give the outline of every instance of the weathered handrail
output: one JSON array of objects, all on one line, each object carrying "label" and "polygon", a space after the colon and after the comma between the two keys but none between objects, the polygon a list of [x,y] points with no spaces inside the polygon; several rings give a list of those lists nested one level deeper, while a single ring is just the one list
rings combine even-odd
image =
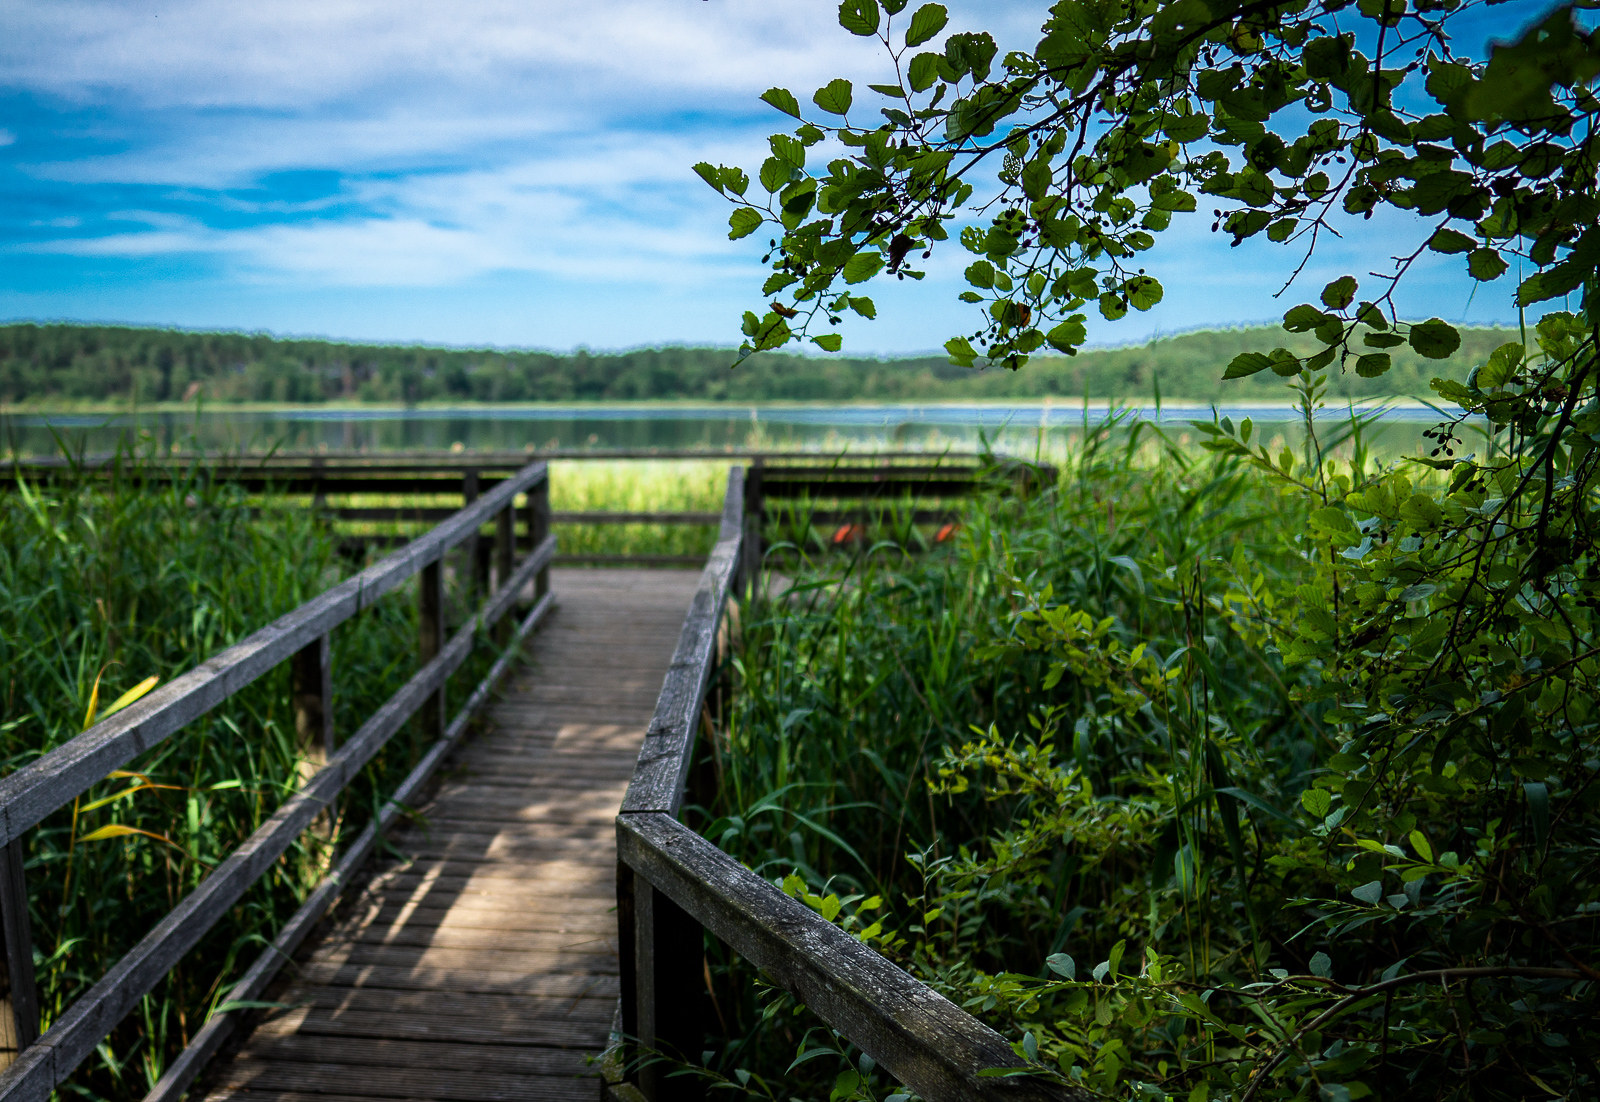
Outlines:
[{"label": "weathered handrail", "polygon": [[[284,661],[295,660],[296,681],[321,668],[321,684],[294,686],[298,726],[326,732],[330,705],[326,661],[328,632],[415,575],[421,574],[421,668],[399,690],[328,757],[325,765],[36,1040],[37,1024],[17,1015],[21,1053],[0,1075],[0,1101],[42,1102],[95,1047],[309,827],[402,725],[417,714],[437,739],[379,815],[357,839],[232,993],[235,1000],[257,997],[277,967],[320,916],[405,801],[415,795],[509,662],[505,653],[451,724],[444,724],[443,684],[467,659],[481,631],[503,619],[529,584],[534,585],[535,605],[518,626],[518,640],[532,630],[552,605],[547,572],[556,544],[548,532],[548,472],[543,461],[526,465],[430,532],[236,644],[0,782],[0,841],[19,872],[22,834],[40,820]],[[455,546],[477,538],[482,524],[497,524],[498,585],[468,622],[446,641],[442,607],[442,557]],[[152,1094],[163,1099],[177,1096],[232,1026],[230,1015],[213,1016]],[[0,882],[8,962],[30,954],[25,886]],[[527,494],[528,553],[515,564],[515,497]],[[32,977],[11,968],[13,993],[31,995]],[[27,999],[13,995],[13,1010],[21,1011]]]},{"label": "weathered handrail", "polygon": [[[709,930],[785,988],[902,1082],[931,1102],[1011,1099],[1038,1102],[1075,1098],[1071,1090],[1028,1075],[981,1074],[989,1069],[1025,1068],[1004,1038],[855,938],[762,878],[677,821],[717,655],[717,640],[730,593],[759,589],[759,561],[749,557],[747,541],[759,538],[759,491],[737,467],[730,474],[719,538],[705,566],[617,820],[619,944],[622,961],[622,1042],[634,1052],[662,1051],[694,1058],[700,1051],[701,1027],[685,1004],[702,983],[701,928]],[[654,1102],[699,1094],[692,1077],[667,1077],[660,1062],[623,1059],[634,1081],[627,1085]],[[754,517],[746,512],[747,500],[758,507]]]}]

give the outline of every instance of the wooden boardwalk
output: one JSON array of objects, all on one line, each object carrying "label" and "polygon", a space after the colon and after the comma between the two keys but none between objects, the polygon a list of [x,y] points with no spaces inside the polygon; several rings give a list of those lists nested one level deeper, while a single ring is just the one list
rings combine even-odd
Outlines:
[{"label": "wooden boardwalk", "polygon": [[271,998],[286,1008],[269,1011],[233,1054],[218,1057],[190,1098],[322,1102],[363,1099],[458,1100],[592,1100],[600,1096],[597,1072],[586,1062],[605,1045],[619,993],[615,912],[615,832],[612,824],[698,578],[697,572],[662,570],[557,570],[550,581],[560,605],[530,645],[530,661],[511,677],[482,732],[457,751],[424,813],[426,820],[393,840],[404,859],[388,859],[342,919],[304,951]]}]

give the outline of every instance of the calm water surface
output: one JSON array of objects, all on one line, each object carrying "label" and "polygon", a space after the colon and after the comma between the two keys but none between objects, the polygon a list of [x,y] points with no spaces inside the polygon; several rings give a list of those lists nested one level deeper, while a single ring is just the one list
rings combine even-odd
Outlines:
[{"label": "calm water surface", "polygon": [[[132,438],[166,449],[245,450],[433,450],[516,451],[552,448],[708,449],[777,448],[827,451],[975,446],[983,438],[1012,451],[1063,440],[1111,416],[1106,409],[1039,403],[1005,405],[623,406],[517,406],[452,409],[283,409],[267,411],[207,410],[114,415],[56,414],[0,415],[0,448],[22,455],[58,452],[57,436],[75,451],[105,452]],[[1397,408],[1384,412],[1373,435],[1387,447],[1413,451],[1438,416],[1426,408]],[[1298,437],[1298,413],[1289,407],[1218,407],[1218,413],[1238,421],[1249,416],[1264,433]],[[1142,419],[1181,433],[1192,419],[1210,420],[1210,407],[1168,406],[1161,409],[1128,409],[1117,416]],[[1328,424],[1349,419],[1348,410],[1330,407],[1320,415]]]}]

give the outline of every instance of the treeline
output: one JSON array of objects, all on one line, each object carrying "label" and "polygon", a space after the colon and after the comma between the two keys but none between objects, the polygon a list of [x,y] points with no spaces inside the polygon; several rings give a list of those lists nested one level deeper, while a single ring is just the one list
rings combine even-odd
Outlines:
[{"label": "treeline", "polygon": [[[1164,398],[1208,401],[1283,397],[1282,381],[1269,373],[1223,384],[1221,373],[1234,354],[1282,345],[1307,355],[1317,347],[1310,336],[1292,337],[1271,326],[1194,331],[1131,346],[1036,359],[1021,371],[960,369],[939,356],[880,359],[764,354],[730,371],[733,353],[727,349],[671,347],[611,353],[485,350],[280,339],[263,334],[127,327],[25,323],[0,326],[0,402],[12,405],[111,402],[321,403],[335,401],[387,404],[687,400],[735,402],[1075,398],[1147,399],[1158,390]],[[1463,330],[1463,346],[1451,361],[1427,361],[1402,347],[1389,374],[1374,380],[1335,370],[1330,380],[1332,394],[1352,397],[1429,396],[1429,379],[1439,375],[1460,378],[1516,333],[1501,329]]]}]

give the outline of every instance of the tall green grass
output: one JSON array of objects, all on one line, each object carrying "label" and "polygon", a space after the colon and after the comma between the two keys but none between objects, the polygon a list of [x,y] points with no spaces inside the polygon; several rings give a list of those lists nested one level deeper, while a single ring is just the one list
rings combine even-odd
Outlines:
[{"label": "tall green grass", "polygon": [[[1034,1063],[1109,1098],[1366,1098],[1379,1064],[1399,1097],[1514,1097],[1529,1081],[1505,1053],[1514,1046],[1577,1097],[1600,1076],[1572,1043],[1592,1021],[1594,990],[1535,976],[1461,991],[1427,987],[1428,970],[1481,963],[1488,928],[1454,926],[1450,883],[1416,878],[1380,912],[1370,908],[1364,852],[1321,819],[1314,781],[1342,763],[1343,731],[1317,702],[1318,667],[1286,665],[1276,641],[1308,609],[1310,496],[1234,456],[1198,451],[1139,428],[1088,433],[1060,462],[1060,484],[1031,498],[997,491],[966,510],[957,540],[915,557],[888,541],[847,554],[803,555],[779,594],[744,613],[729,718],[709,749],[719,782],[700,820],[708,838],[1008,1034]],[[715,997],[726,1028],[711,1065],[727,1086],[757,1097],[884,1098],[895,1086],[836,1036],[723,953]],[[1363,476],[1372,463],[1357,434],[1331,469],[1314,450],[1302,477]],[[1425,976],[1397,1002],[1339,998],[1410,970]],[[1507,811],[1473,807],[1460,840],[1494,838]],[[1269,1085],[1248,1079],[1290,1037],[1315,1049],[1290,1049]],[[1319,1012],[1338,1010],[1338,1026],[1304,1029]],[[1428,803],[1415,789],[1382,799]]]},{"label": "tall green grass", "polygon": [[[169,680],[323,591],[361,564],[340,557],[336,534],[311,510],[253,499],[195,469],[171,481],[140,482],[137,458],[124,454],[107,478],[83,476],[0,492],[0,700],[0,770],[13,771],[80,733],[91,710],[150,677]],[[291,794],[308,771],[308,751],[296,741],[286,668],[279,667],[47,819],[27,835],[27,876],[45,1028]],[[333,849],[369,818],[379,800],[414,762],[423,738],[409,730],[397,736],[350,789],[326,829],[309,832],[115,1032],[61,1089],[88,1098],[123,1099],[143,1094],[326,869]],[[406,586],[333,632],[335,735],[352,733],[416,668],[416,626],[414,593]],[[457,703],[493,656],[487,647],[451,680]],[[466,593],[452,592],[455,626],[465,613]],[[466,578],[465,562],[455,562],[447,573]]]},{"label": "tall green grass", "polygon": [[[558,512],[720,512],[729,462],[701,460],[583,461],[558,460],[551,463],[551,508]],[[715,542],[716,525],[640,524],[559,524],[555,528],[561,554],[628,555],[640,554],[704,556]]]}]

